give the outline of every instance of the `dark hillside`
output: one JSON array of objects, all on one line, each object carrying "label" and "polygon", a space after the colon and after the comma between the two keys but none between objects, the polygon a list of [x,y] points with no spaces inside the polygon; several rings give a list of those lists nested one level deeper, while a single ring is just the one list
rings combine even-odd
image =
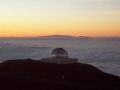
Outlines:
[{"label": "dark hillside", "polygon": [[36,89],[43,90],[120,90],[120,78],[116,76],[109,74],[105,73],[98,69],[93,66],[86,64],[79,63],[73,64],[60,64],[44,63],[40,62],[42,61],[26,60],[10,60],[12,61],[7,61],[0,64],[0,89],[3,90],[38,90]]}]

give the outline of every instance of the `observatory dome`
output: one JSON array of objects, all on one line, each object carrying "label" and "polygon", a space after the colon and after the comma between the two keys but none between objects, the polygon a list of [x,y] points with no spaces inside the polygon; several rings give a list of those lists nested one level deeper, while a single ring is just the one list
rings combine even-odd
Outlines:
[{"label": "observatory dome", "polygon": [[68,54],[65,49],[61,48],[57,48],[53,50],[51,56],[53,58],[68,58]]}]

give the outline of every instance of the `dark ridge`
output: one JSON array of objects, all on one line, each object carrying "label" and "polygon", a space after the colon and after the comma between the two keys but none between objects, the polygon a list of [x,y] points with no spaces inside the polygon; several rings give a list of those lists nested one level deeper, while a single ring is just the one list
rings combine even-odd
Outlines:
[{"label": "dark ridge", "polygon": [[41,36],[39,37],[48,38],[54,37],[63,38],[61,37],[66,38],[77,38],[75,36],[65,35],[51,35],[49,36]]},{"label": "dark ridge", "polygon": [[3,90],[120,90],[120,77],[109,74],[102,71],[91,65],[87,64],[80,63],[70,64],[58,64],[48,63],[44,63],[39,60],[40,61],[35,61],[31,59],[27,59],[25,60],[12,60],[6,61],[0,64],[0,89]]},{"label": "dark ridge", "polygon": [[35,38],[48,39],[61,39],[59,40],[63,39],[61,40],[67,39],[67,40],[71,39],[69,40],[73,39],[77,39],[78,38],[74,36],[64,35],[52,35],[48,36],[43,36],[37,37]]}]

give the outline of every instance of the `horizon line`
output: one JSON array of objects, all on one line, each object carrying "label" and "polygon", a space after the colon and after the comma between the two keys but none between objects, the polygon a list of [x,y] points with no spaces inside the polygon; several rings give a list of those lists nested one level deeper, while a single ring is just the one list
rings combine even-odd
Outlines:
[{"label": "horizon line", "polygon": [[79,38],[80,37],[84,37],[97,38],[104,38],[115,37],[119,37],[120,39],[120,36],[106,36],[108,35],[104,36],[95,36],[81,35],[78,36],[77,34],[77,36],[73,35],[61,34],[63,35],[59,34],[54,34],[52,35],[47,35],[33,36],[0,36],[0,38],[35,38],[44,37],[57,36],[65,36]]}]

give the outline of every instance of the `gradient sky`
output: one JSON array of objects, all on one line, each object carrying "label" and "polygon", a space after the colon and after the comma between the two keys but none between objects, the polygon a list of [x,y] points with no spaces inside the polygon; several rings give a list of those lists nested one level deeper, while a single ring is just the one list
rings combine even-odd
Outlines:
[{"label": "gradient sky", "polygon": [[67,35],[82,36],[80,35],[89,36],[120,36],[120,0],[0,0],[0,35],[1,37],[8,36],[18,36],[16,37],[23,36],[34,36],[55,35],[57,34],[62,35]]}]

